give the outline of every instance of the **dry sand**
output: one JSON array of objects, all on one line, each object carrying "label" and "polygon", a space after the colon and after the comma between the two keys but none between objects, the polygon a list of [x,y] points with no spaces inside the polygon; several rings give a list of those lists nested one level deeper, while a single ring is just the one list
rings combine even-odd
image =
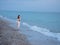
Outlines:
[{"label": "dry sand", "polygon": [[20,33],[14,28],[8,25],[11,24],[7,22],[9,21],[5,20],[4,20],[0,18],[0,45],[30,45],[29,41],[28,41],[26,36],[25,35]]}]

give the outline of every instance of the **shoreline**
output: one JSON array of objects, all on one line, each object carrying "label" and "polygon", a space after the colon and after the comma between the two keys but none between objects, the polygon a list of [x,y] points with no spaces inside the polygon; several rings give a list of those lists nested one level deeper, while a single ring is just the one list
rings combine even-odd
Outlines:
[{"label": "shoreline", "polygon": [[0,45],[31,45],[27,39],[27,37],[23,34],[22,33],[18,33],[18,31],[16,31],[16,29],[8,25],[10,25],[9,21],[8,23],[7,20],[2,20],[4,19],[0,18]]},{"label": "shoreline", "polygon": [[[27,29],[28,30],[23,29],[25,30],[21,30],[20,31],[15,28],[10,26],[11,23],[6,21],[9,21],[1,18],[0,19],[0,41],[1,43],[0,44],[3,45],[1,44],[5,45],[9,44],[7,45],[60,45],[60,44],[59,40],[58,42],[57,39],[50,37],[44,35],[40,33]],[[21,31],[22,33],[19,32]]]}]

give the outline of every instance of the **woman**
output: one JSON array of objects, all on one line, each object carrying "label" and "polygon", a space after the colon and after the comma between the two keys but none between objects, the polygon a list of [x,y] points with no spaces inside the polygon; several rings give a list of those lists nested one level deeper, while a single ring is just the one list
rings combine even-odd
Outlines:
[{"label": "woman", "polygon": [[17,20],[17,26],[19,30],[20,24],[20,15],[18,15]]}]

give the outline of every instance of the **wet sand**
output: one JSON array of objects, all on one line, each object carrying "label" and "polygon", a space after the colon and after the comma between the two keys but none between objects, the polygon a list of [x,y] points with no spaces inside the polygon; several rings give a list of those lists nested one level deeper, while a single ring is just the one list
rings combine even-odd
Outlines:
[{"label": "wet sand", "polygon": [[21,31],[27,36],[29,40],[32,45],[60,45],[60,41],[59,41],[55,38],[46,36],[40,33],[30,30],[26,29],[26,30]]}]

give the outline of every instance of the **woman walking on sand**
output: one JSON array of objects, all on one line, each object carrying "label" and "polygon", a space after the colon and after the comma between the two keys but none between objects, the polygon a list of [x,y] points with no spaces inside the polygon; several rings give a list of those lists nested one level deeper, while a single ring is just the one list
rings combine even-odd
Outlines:
[{"label": "woman walking on sand", "polygon": [[17,20],[17,26],[18,30],[20,26],[20,17],[21,19],[20,15],[18,15]]}]

